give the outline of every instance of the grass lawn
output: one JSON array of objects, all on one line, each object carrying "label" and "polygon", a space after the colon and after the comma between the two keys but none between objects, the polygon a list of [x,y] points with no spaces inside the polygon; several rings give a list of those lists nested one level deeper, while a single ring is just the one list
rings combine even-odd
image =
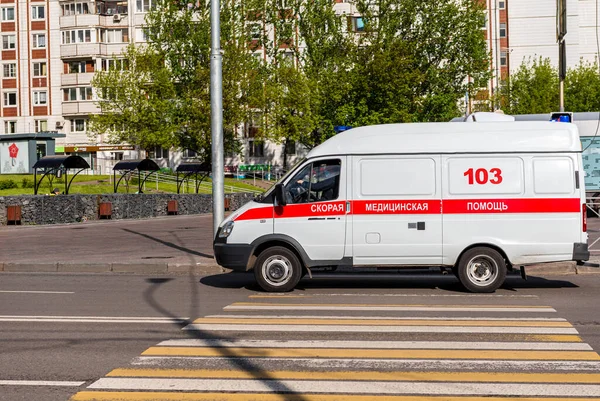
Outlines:
[{"label": "grass lawn", "polygon": [[[74,178],[69,190],[69,194],[102,194],[113,193],[112,176],[104,175],[79,175]],[[0,175],[0,196],[21,195],[33,195],[34,191],[33,187],[34,177],[32,174],[19,174],[17,175]],[[144,191],[146,193],[177,193],[177,183],[163,182],[157,182],[156,176],[150,176],[146,181]],[[262,191],[263,189],[240,181],[232,178],[225,178],[225,193],[233,192],[231,187],[235,187],[236,192],[245,191]],[[49,194],[53,188],[59,188],[60,192],[64,192],[64,178],[58,179],[54,177],[51,186],[47,178],[43,179],[38,194]],[[194,193],[195,189],[195,185],[193,180],[188,180],[186,185],[182,185],[181,193]],[[138,189],[137,181],[133,179],[129,186],[129,193],[135,193]],[[128,193],[124,178],[119,185],[118,193]],[[212,192],[210,186],[205,186],[200,188],[199,193],[203,193],[207,194]],[[18,188],[9,188],[3,189],[9,181],[14,182]],[[203,183],[211,183],[210,178],[205,178]],[[73,176],[69,176],[68,178],[69,182]]]}]

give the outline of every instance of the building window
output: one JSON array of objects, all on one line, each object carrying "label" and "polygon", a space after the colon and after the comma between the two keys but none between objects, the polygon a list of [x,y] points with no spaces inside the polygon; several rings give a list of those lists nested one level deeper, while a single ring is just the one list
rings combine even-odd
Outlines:
[{"label": "building window", "polygon": [[14,35],[3,35],[2,38],[2,48],[5,50],[15,49],[16,47],[16,36]]},{"label": "building window", "polygon": [[349,30],[353,32],[363,32],[365,27],[365,21],[363,17],[350,17],[349,24]]},{"label": "building window", "polygon": [[505,9],[506,4],[505,0],[498,0],[498,8],[502,10]]},{"label": "building window", "polygon": [[84,61],[74,61],[68,63],[68,70],[70,74],[75,73],[85,73],[86,71],[86,62]]},{"label": "building window", "polygon": [[71,125],[71,132],[85,132],[86,130],[86,120],[84,119],[72,119],[71,121],[70,119]]},{"label": "building window", "polygon": [[506,23],[500,23],[500,27],[499,34],[500,38],[506,38]]},{"label": "building window", "polygon": [[154,159],[168,159],[169,157],[169,150],[161,147],[159,146],[154,147],[149,150],[148,151],[148,157]]},{"label": "building window", "polygon": [[31,7],[31,19],[34,20],[41,20],[45,19],[45,6],[43,5],[36,5]]},{"label": "building window", "polygon": [[501,51],[500,54],[500,66],[504,66],[503,67],[507,66],[507,51]]},{"label": "building window", "polygon": [[33,38],[32,45],[33,48],[46,48],[46,35],[44,34],[33,34],[32,37]]},{"label": "building window", "polygon": [[489,15],[487,10],[485,10],[484,13],[484,18],[483,23],[481,27],[481,30],[487,30],[488,26],[489,19],[488,21]]},{"label": "building window", "polygon": [[6,134],[15,134],[16,132],[16,128],[17,122],[15,121],[5,121],[4,129]]},{"label": "building window", "polygon": [[95,37],[93,41],[92,31],[89,29],[81,30],[75,30],[65,31],[61,32],[62,36],[62,44],[81,43],[86,43],[95,42]]},{"label": "building window", "polygon": [[93,92],[91,87],[80,87],[78,88],[66,88],[62,91],[64,91],[64,95],[63,100],[67,102],[70,101],[78,101],[93,100]]},{"label": "building window", "polygon": [[15,21],[15,8],[13,7],[5,7],[7,8],[2,8],[2,13],[1,17],[3,22]]},{"label": "building window", "polygon": [[103,59],[101,63],[101,67],[103,71],[116,70],[120,71],[128,69],[127,68],[127,60],[125,59]]},{"label": "building window", "polygon": [[296,142],[291,140],[286,140],[285,147],[285,153],[288,155],[295,155],[296,153]]},{"label": "building window", "polygon": [[82,100],[92,100],[92,88],[90,87],[82,87],[80,88],[79,89],[79,99]]},{"label": "building window", "polygon": [[4,102],[3,103],[5,107],[8,107],[17,106],[17,93],[15,92],[6,92],[3,94],[3,98]]},{"label": "building window", "polygon": [[47,63],[45,62],[34,62],[33,65],[33,76],[36,77],[43,77],[47,76]]},{"label": "building window", "polygon": [[248,142],[249,150],[249,157],[264,157],[264,144],[265,143],[257,141],[251,140]]},{"label": "building window", "polygon": [[148,12],[152,7],[152,0],[136,0],[136,11],[139,12]]},{"label": "building window", "polygon": [[33,102],[34,106],[39,106],[46,105],[47,103],[47,92],[45,91],[36,91],[34,92],[33,93]]},{"label": "building window", "polygon": [[3,77],[6,78],[15,78],[17,69],[16,67],[16,63],[9,63],[3,65]]},{"label": "building window", "polygon": [[106,29],[100,31],[100,43],[123,43],[129,41],[128,34],[128,29]]},{"label": "building window", "polygon": [[184,149],[183,153],[183,157],[186,158],[194,158],[198,155],[196,151],[189,149]]},{"label": "building window", "polygon": [[35,132],[47,132],[48,130],[48,124],[47,120],[35,120]]},{"label": "building window", "polygon": [[252,40],[261,40],[262,34],[262,23],[258,22],[253,22],[248,24],[248,27],[251,41]]}]

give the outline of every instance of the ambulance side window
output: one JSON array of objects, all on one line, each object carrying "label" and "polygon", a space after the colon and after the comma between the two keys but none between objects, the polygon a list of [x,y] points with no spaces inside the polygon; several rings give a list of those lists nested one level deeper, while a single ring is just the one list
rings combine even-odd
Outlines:
[{"label": "ambulance side window", "polygon": [[534,190],[536,194],[572,194],[575,188],[574,178],[575,176],[573,161],[568,157],[537,157],[533,159],[534,185]]},{"label": "ambulance side window", "polygon": [[319,202],[335,200],[339,197],[339,190],[341,161],[338,159],[314,162],[307,165],[303,168],[286,184],[284,193],[288,204]]}]

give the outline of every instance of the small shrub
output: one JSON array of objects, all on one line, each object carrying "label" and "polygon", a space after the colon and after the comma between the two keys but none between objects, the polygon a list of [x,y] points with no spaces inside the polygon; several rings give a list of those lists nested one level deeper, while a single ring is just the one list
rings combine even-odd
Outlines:
[{"label": "small shrub", "polygon": [[27,178],[23,178],[22,180],[21,187],[22,188],[26,189],[29,188],[34,188],[34,182],[31,180]]},{"label": "small shrub", "polygon": [[18,186],[16,182],[14,180],[10,179],[8,180],[6,180],[0,181],[0,190],[9,189],[18,188]]}]

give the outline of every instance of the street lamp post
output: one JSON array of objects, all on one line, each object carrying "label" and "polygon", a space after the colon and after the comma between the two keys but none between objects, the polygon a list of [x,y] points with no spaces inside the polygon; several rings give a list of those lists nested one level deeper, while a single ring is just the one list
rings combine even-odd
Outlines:
[{"label": "street lamp post", "polygon": [[213,210],[213,235],[216,235],[218,228],[224,217],[224,186],[223,125],[222,82],[222,56],[220,46],[220,0],[211,0],[211,52],[210,77],[211,85],[210,89],[211,103],[211,129],[212,145],[211,149],[212,153],[212,188]]}]

